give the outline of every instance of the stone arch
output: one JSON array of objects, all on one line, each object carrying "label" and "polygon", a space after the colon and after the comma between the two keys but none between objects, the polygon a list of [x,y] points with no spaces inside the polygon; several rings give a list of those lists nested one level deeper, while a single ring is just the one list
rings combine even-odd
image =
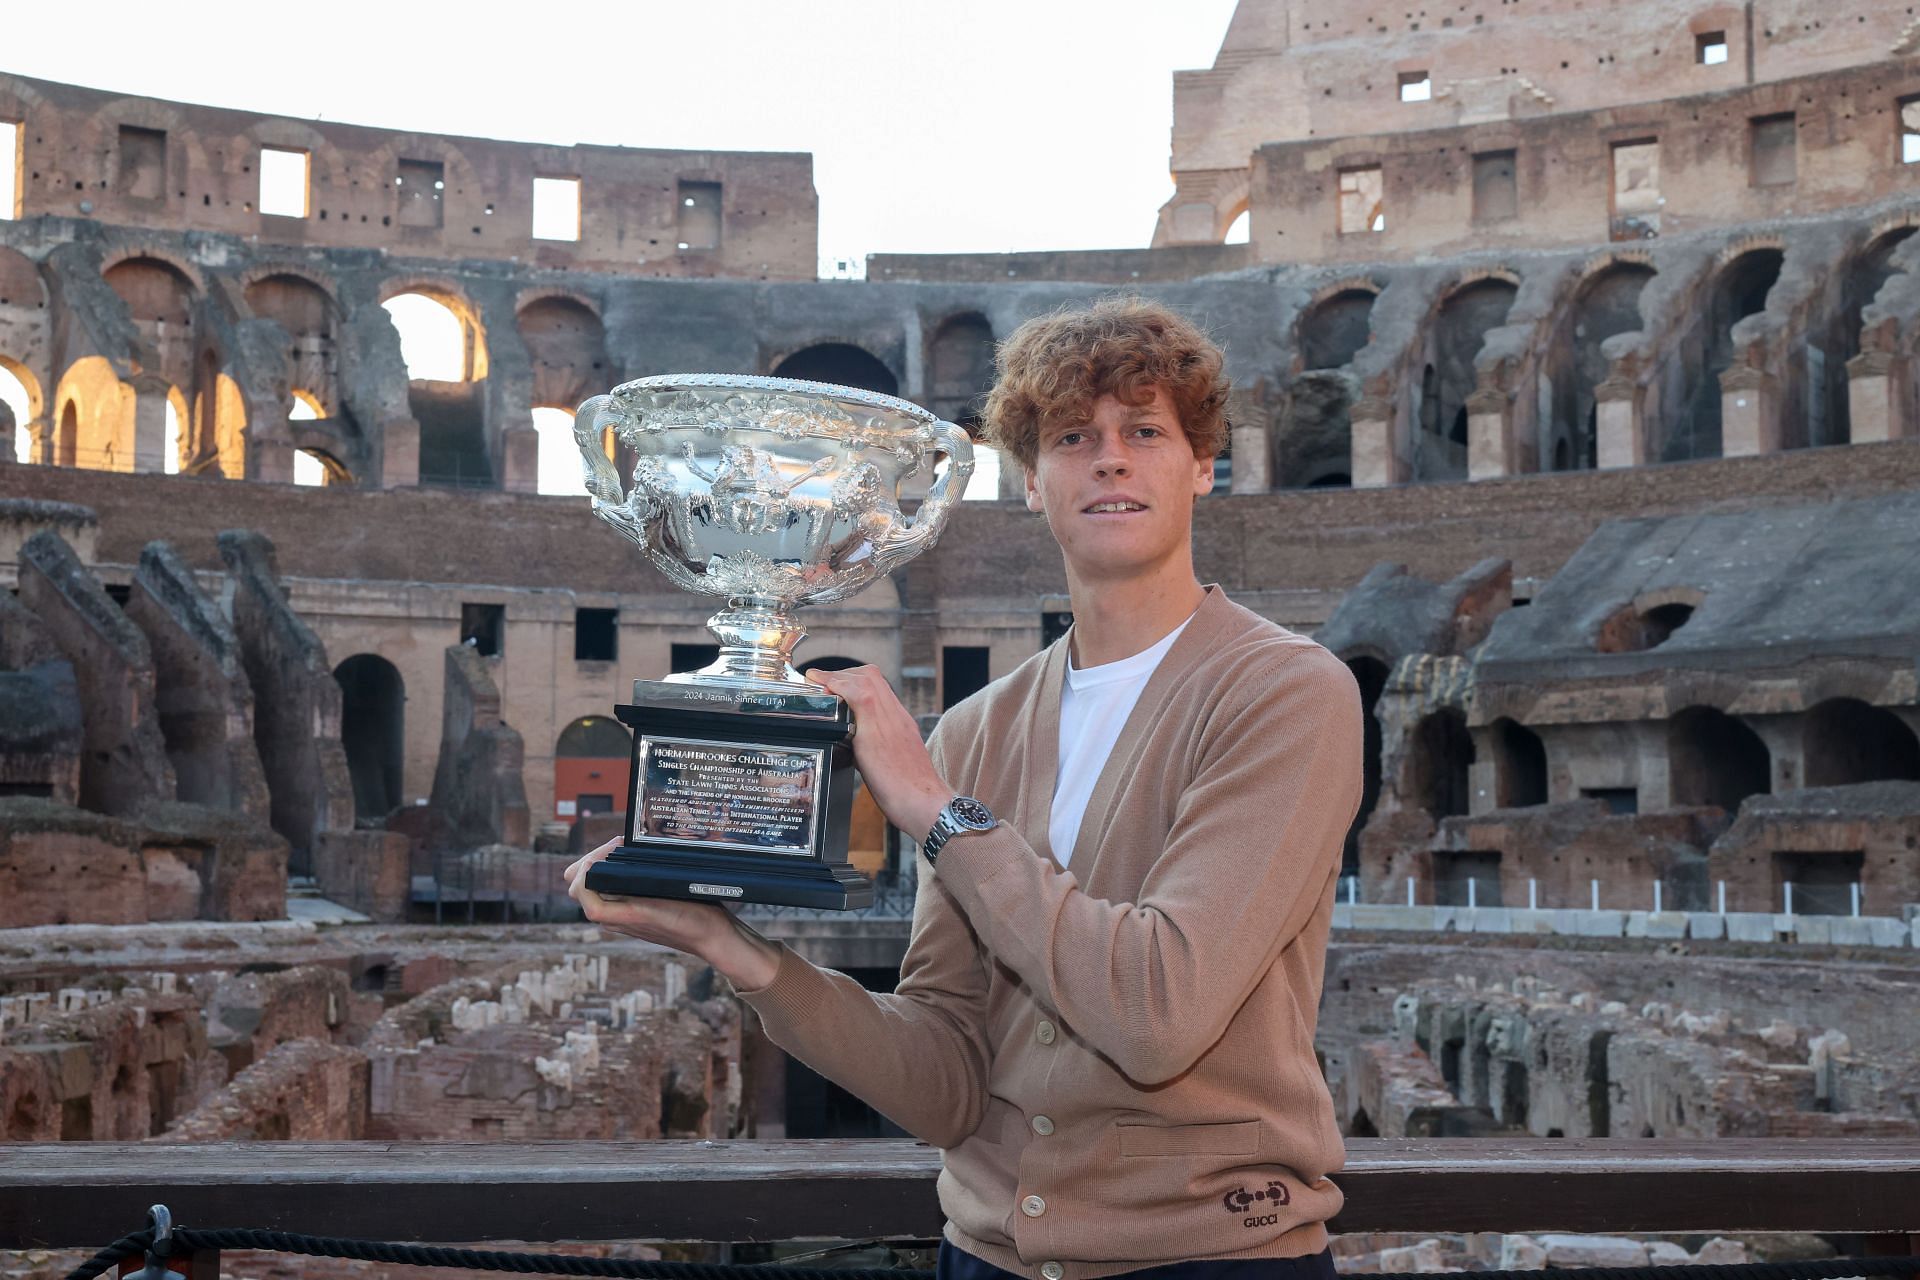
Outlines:
[{"label": "stone arch", "polygon": [[1806,714],[1803,733],[1803,781],[1806,786],[1831,786],[1894,780],[1920,781],[1920,736],[1890,710],[1854,698],[1831,698],[1814,705]]},{"label": "stone arch", "polygon": [[286,353],[289,384],[311,395],[318,403],[321,418],[336,416],[340,402],[337,378],[337,335],[341,311],[335,294],[326,284],[304,271],[274,270],[254,274],[243,288],[248,309],[257,317],[274,321],[289,338]]},{"label": "stone arch", "polygon": [[380,189],[391,193],[395,201],[393,211],[384,216],[388,223],[399,216],[402,190],[396,182],[402,161],[439,164],[444,188],[442,194],[442,221],[447,217],[449,203],[456,199],[469,204],[481,193],[482,187],[472,163],[461,150],[443,137],[410,133],[390,137],[384,144],[365,154],[359,164],[355,178],[364,190]]},{"label": "stone arch", "polygon": [[964,312],[946,317],[936,328],[928,350],[929,408],[941,418],[974,429],[986,394],[994,381],[995,338],[990,323],[979,312]]},{"label": "stone arch", "polygon": [[[15,461],[26,462],[42,460],[32,456],[33,424],[40,422],[45,412],[45,398],[38,380],[26,365],[0,352],[0,370],[20,385],[17,397],[0,397],[7,402],[12,411],[16,436]],[[18,438],[24,438],[29,447],[25,451],[18,447]]]},{"label": "stone arch", "polygon": [[1537,806],[1548,803],[1550,793],[1548,763],[1545,745],[1539,735],[1510,718],[1503,717],[1494,721],[1487,732],[1491,742],[1494,770],[1496,807],[1503,809]]},{"label": "stone arch", "polygon": [[[383,281],[378,296],[378,303],[392,311],[390,304],[403,297],[419,296],[449,312],[459,328],[459,352],[450,362],[458,366],[458,377],[446,379],[426,379],[434,381],[478,382],[487,376],[489,364],[485,331],[478,308],[458,285],[439,277],[403,274]],[[402,331],[404,353],[406,334]]]},{"label": "stone arch", "polygon": [[631,792],[632,741],[626,728],[618,721],[603,714],[586,714],[571,721],[558,736],[554,752],[554,793],[557,820],[570,823],[587,812],[625,812]]},{"label": "stone arch", "polygon": [[1344,368],[1370,340],[1370,317],[1381,289],[1370,280],[1348,280],[1325,288],[1302,313],[1296,327],[1299,367],[1303,371]]},{"label": "stone arch", "polygon": [[1669,719],[1667,735],[1670,801],[1677,806],[1717,806],[1732,814],[1745,798],[1771,792],[1771,754],[1761,737],[1742,721],[1710,706],[1689,706]]},{"label": "stone arch", "polygon": [[1370,340],[1370,318],[1379,290],[1371,280],[1345,280],[1325,288],[1302,313],[1295,326],[1296,370],[1281,406],[1272,447],[1271,472],[1276,488],[1333,487],[1352,483],[1351,407],[1358,396],[1358,381],[1348,367]]},{"label": "stone arch", "polygon": [[1476,386],[1475,360],[1489,332],[1504,325],[1518,292],[1518,285],[1509,272],[1488,269],[1454,287],[1439,302],[1432,325],[1430,378],[1423,380],[1419,433],[1414,448],[1414,477],[1419,480],[1456,480],[1466,478],[1468,458],[1468,412],[1466,403]]},{"label": "stone arch", "polygon": [[140,362],[175,385],[188,385],[192,379],[193,346],[193,314],[200,291],[194,277],[171,258],[149,253],[128,254],[102,270],[102,278],[124,302],[147,353]]},{"label": "stone arch", "polygon": [[816,343],[794,350],[779,361],[772,370],[773,376],[852,386],[888,395],[898,395],[899,389],[898,378],[891,368],[877,356],[863,347],[849,342],[828,340]]},{"label": "stone arch", "polygon": [[1554,470],[1589,469],[1597,466],[1597,388],[1610,372],[1602,344],[1618,334],[1639,331],[1645,325],[1639,309],[1643,291],[1658,272],[1638,255],[1611,255],[1585,274],[1576,287],[1556,326],[1548,359],[1548,376],[1552,399],[1552,414],[1545,454]]},{"label": "stone arch", "polygon": [[[57,465],[94,469],[132,470],[137,394],[132,386],[122,381],[112,363],[104,356],[86,356],[72,362],[61,375],[52,398],[56,408],[52,460]],[[169,384],[157,376],[146,380],[147,396],[162,395]],[[150,430],[160,425],[149,418]]]},{"label": "stone arch", "polygon": [[1346,838],[1342,874],[1353,875],[1359,872],[1359,839],[1378,803],[1382,777],[1383,732],[1378,713],[1378,704],[1389,674],[1389,665],[1374,654],[1351,656],[1345,660],[1358,685],[1362,703],[1363,721],[1363,793],[1360,805]]},{"label": "stone arch", "polygon": [[1744,240],[1721,254],[1721,265],[1708,286],[1702,322],[1691,341],[1684,344],[1682,356],[1692,393],[1663,442],[1659,460],[1672,461],[1718,457],[1722,454],[1722,389],[1719,376],[1731,367],[1736,353],[1731,332],[1740,320],[1764,310],[1768,294],[1778,280],[1786,255],[1776,242],[1761,238]]},{"label": "stone arch", "polygon": [[184,399],[177,407],[182,429],[182,469],[196,474],[216,470],[229,479],[246,478],[247,405],[236,381],[223,369],[220,354],[210,347],[203,349],[196,364],[192,387],[192,411],[189,417]]},{"label": "stone arch", "polygon": [[405,741],[405,690],[403,677],[395,665],[379,654],[363,653],[348,657],[335,667],[334,676],[342,692],[341,739],[351,776],[357,826],[383,825],[387,816],[403,803],[403,776]]},{"label": "stone arch", "polygon": [[1441,707],[1421,718],[1409,736],[1402,794],[1406,807],[1424,810],[1436,820],[1468,814],[1470,807],[1470,770],[1476,754],[1463,711],[1453,707]]},{"label": "stone arch", "polygon": [[1826,343],[1822,370],[1825,379],[1826,429],[1809,440],[1810,445],[1851,443],[1852,429],[1847,363],[1863,351],[1864,312],[1897,271],[1891,260],[1896,248],[1920,229],[1912,216],[1879,229],[1846,264],[1839,307]]},{"label": "stone arch", "polygon": [[563,409],[570,412],[588,397],[608,389],[613,380],[602,318],[587,302],[572,294],[549,292],[523,303],[516,313],[516,325],[531,357],[533,373],[532,407]]},{"label": "stone arch", "polygon": [[79,465],[79,409],[76,399],[69,397],[63,400],[58,421],[55,430],[51,461],[56,465],[74,467]]}]

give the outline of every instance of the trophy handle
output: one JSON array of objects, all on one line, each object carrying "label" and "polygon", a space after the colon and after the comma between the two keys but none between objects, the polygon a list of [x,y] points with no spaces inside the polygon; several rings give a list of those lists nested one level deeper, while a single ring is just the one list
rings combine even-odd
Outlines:
[{"label": "trophy handle", "polygon": [[950,515],[953,504],[960,500],[975,466],[971,438],[963,427],[945,421],[934,423],[935,454],[945,453],[950,461],[947,472],[938,478],[907,526],[906,532],[882,550],[881,572],[931,548],[939,537]]},{"label": "trophy handle", "polygon": [[592,397],[581,404],[575,413],[573,434],[582,456],[584,486],[596,502],[619,506],[624,504],[626,495],[618,474],[607,455],[602,442],[612,401],[612,397],[604,394]]}]

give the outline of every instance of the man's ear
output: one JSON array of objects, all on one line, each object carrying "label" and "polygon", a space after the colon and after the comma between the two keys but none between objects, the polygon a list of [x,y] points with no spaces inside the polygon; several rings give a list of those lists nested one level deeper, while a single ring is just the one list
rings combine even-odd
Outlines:
[{"label": "man's ear", "polygon": [[1203,458],[1196,456],[1195,461],[1194,486],[1193,492],[1196,497],[1206,496],[1213,491],[1215,480],[1215,458]]},{"label": "man's ear", "polygon": [[1039,513],[1043,511],[1043,504],[1035,483],[1034,473],[1031,469],[1023,468],[1025,492],[1025,501],[1028,511]]}]

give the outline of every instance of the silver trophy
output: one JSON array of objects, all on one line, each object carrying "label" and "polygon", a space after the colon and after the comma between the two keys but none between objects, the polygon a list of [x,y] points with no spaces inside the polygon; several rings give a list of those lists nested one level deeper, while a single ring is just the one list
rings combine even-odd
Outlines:
[{"label": "silver trophy", "polygon": [[[586,886],[600,893],[849,908],[870,904],[873,885],[846,861],[853,788],[850,715],[842,700],[800,677],[790,660],[804,632],[794,613],[800,605],[844,600],[935,543],[974,466],[966,431],[902,399],[842,386],[767,377],[669,374],[628,382],[579,406],[574,429],[595,514],[639,546],[654,565],[686,591],[721,597],[726,605],[707,622],[720,645],[719,660],[701,670],[634,682],[633,703],[615,708],[635,736],[625,842],[589,872]],[[899,486],[943,455],[948,461],[911,517],[899,508]],[[604,444],[608,432],[636,457],[630,485],[624,487]]]}]

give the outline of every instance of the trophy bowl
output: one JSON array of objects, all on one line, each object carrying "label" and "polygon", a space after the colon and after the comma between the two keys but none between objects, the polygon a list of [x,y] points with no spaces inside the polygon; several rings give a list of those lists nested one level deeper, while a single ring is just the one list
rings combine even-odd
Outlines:
[{"label": "trophy bowl", "polygon": [[[800,605],[844,600],[934,544],[974,467],[966,431],[903,399],[854,388],[774,377],[706,375],[647,376],[581,404],[573,428],[595,514],[641,548],[649,560],[683,590],[726,598],[728,605],[708,623],[722,645],[719,662],[696,673],[677,673],[668,680],[739,687],[804,685],[790,664],[791,651],[803,634],[792,613]],[[899,485],[943,456],[948,461],[911,517],[900,510]],[[623,486],[603,443],[608,431],[635,456],[630,485]]]}]

